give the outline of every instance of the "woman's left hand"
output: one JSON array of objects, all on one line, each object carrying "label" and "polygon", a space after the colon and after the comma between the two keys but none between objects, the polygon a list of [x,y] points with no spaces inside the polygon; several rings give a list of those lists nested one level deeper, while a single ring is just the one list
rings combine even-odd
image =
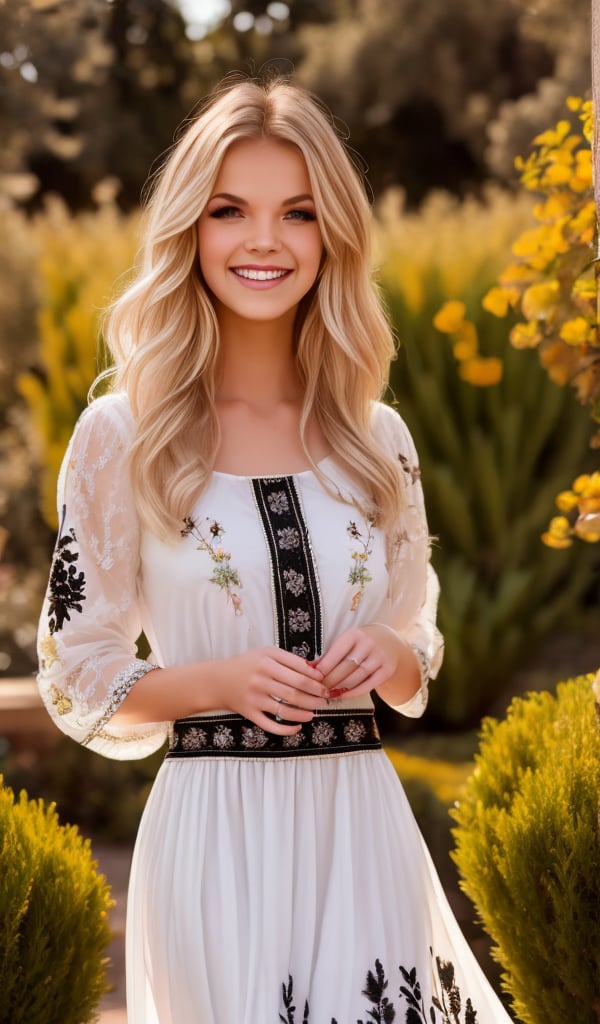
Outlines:
[{"label": "woman's left hand", "polygon": [[397,671],[402,660],[403,649],[408,646],[391,628],[381,624],[371,624],[350,629],[339,636],[325,654],[313,663],[323,674],[323,683],[329,690],[330,698],[343,697],[348,694],[354,697],[370,692],[389,680]]}]

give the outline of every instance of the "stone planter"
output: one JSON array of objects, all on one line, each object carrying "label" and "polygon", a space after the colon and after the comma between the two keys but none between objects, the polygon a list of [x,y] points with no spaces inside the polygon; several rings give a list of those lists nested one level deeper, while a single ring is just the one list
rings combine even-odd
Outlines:
[{"label": "stone planter", "polygon": [[35,679],[30,677],[0,678],[0,740],[7,741],[11,749],[18,750],[29,748],[39,749],[52,749],[60,740],[61,734],[50,718],[40,697]]}]

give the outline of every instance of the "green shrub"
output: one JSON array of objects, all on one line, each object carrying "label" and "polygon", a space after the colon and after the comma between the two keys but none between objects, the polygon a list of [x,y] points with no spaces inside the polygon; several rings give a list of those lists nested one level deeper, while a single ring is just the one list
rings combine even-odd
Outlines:
[{"label": "green shrub", "polygon": [[556,696],[546,692],[514,699],[504,722],[485,720],[476,768],[452,816],[456,819],[454,856],[463,880],[462,886],[477,908],[478,914],[495,945],[494,954],[503,969],[504,986],[511,997],[515,1011],[524,1024],[562,1024],[569,1020],[582,1024],[597,1024],[600,1019],[600,831],[598,818],[600,785],[600,729],[591,686],[592,676],[584,676],[558,685]]},{"label": "green shrub", "polygon": [[[379,248],[383,262],[381,274],[395,328],[401,343],[391,379],[392,390],[413,434],[420,457],[430,530],[438,538],[432,556],[442,584],[438,623],[447,643],[439,683],[431,688],[431,713],[442,721],[461,726],[475,724],[505,687],[507,679],[550,631],[571,624],[580,610],[594,570],[590,550],[565,552],[547,550],[540,541],[555,494],[572,480],[574,466],[580,465],[590,431],[589,417],[546,377],[533,352],[518,352],[507,346],[507,324],[484,313],[480,301],[506,259],[509,244],[530,216],[528,203],[492,193],[485,204],[470,200],[461,204],[438,197],[417,215],[387,214],[379,230]],[[449,296],[463,299],[478,330],[483,356],[502,357],[505,370],[500,384],[476,388],[460,379],[449,340],[433,327],[433,316]]]},{"label": "green shrub", "polygon": [[16,803],[12,790],[3,787],[0,777],[0,1024],[86,1024],[94,1019],[96,1006],[106,987],[104,952],[111,938],[107,917],[112,902],[104,877],[97,874],[88,839],[84,840],[73,826],[60,826],[54,805],[47,806],[41,801],[30,801],[23,790]]}]

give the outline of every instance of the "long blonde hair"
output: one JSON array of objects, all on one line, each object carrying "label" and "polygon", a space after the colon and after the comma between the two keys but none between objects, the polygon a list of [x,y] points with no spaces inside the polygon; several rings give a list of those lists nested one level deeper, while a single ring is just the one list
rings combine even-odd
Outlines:
[{"label": "long blonde hair", "polygon": [[357,481],[384,523],[391,523],[402,503],[402,486],[396,464],[380,447],[370,428],[371,402],[382,397],[394,351],[392,334],[372,280],[370,261],[370,211],[362,182],[318,99],[280,77],[262,84],[250,79],[219,87],[179,138],[154,182],[148,205],[145,238],[138,275],[108,313],[105,336],[116,362],[114,389],[127,391],[137,427],[130,458],[133,486],[142,521],[152,532],[166,539],[177,534],[211,474],[220,438],[215,408],[215,373],[219,342],[218,320],[198,267],[197,221],[211,194],[222,160],[236,140],[266,138],[293,143],[301,151],[307,166],[324,247],[324,257],[318,280],[299,307],[295,334],[297,366],[305,390],[300,431],[309,463],[319,472],[306,447],[305,428],[313,412],[336,458]]}]

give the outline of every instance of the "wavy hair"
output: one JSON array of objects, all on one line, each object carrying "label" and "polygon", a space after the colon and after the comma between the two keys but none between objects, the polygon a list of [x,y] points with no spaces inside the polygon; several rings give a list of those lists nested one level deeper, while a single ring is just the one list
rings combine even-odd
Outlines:
[{"label": "wavy hair", "polygon": [[116,363],[114,390],[126,390],[137,426],[131,452],[132,482],[142,521],[152,532],[166,539],[175,536],[209,478],[221,438],[215,408],[215,375],[220,333],[213,305],[199,270],[197,222],[209,198],[227,149],[237,140],[270,139],[295,144],[306,162],[325,253],[318,279],[299,307],[295,325],[295,352],[304,394],[300,433],[308,461],[327,488],[332,489],[307,450],[304,431],[312,412],[336,458],[370,498],[370,509],[389,525],[402,505],[402,485],[397,467],[371,433],[371,402],[380,398],[386,386],[395,343],[372,278],[370,260],[370,210],[362,181],[322,105],[311,94],[281,78],[262,83],[248,79],[219,87],[185,128],[154,180],[146,212],[145,236],[137,276],[108,311],[104,334]]}]

